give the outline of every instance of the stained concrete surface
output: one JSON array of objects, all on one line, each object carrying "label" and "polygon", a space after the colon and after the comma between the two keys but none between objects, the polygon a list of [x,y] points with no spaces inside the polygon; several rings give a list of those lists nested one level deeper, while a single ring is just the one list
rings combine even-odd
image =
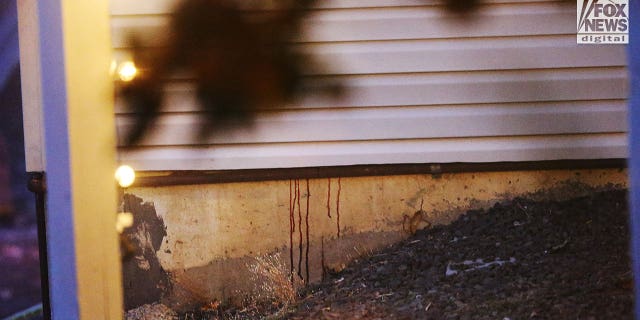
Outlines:
[{"label": "stained concrete surface", "polygon": [[170,283],[166,272],[159,263],[156,253],[166,235],[165,227],[162,218],[158,217],[152,204],[143,203],[141,199],[131,195],[124,195],[124,211],[129,212],[135,212],[134,224],[123,232],[122,241],[127,242],[128,247],[122,251],[130,250],[133,252],[123,252],[123,284],[125,309],[129,309],[157,301],[169,290]]},{"label": "stained concrete surface", "polygon": [[[164,289],[161,300],[177,311],[216,300],[231,301],[252,293],[251,275],[248,266],[255,256],[279,252],[284,262],[294,273],[311,282],[319,280],[326,269],[338,270],[351,260],[369,251],[396,243],[421,227],[447,224],[468,210],[487,208],[499,201],[523,195],[548,199],[566,199],[615,185],[626,187],[626,170],[613,169],[603,170],[574,170],[443,174],[439,176],[423,175],[295,180],[187,186],[131,188],[127,191],[138,199],[146,212],[153,211],[155,216],[164,223],[166,234],[159,248],[154,248],[158,264],[167,275],[170,284],[158,283],[155,287]],[[133,277],[125,275],[127,278],[145,278],[144,271]],[[124,290],[136,290],[141,287],[133,285]],[[421,218],[411,222],[419,211]]]}]

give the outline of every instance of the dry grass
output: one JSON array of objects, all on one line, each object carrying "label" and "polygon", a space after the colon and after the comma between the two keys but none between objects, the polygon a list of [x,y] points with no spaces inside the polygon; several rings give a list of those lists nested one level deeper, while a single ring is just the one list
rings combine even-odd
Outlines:
[{"label": "dry grass", "polygon": [[255,262],[247,266],[254,275],[255,291],[255,295],[254,299],[258,302],[268,301],[276,305],[281,305],[285,307],[294,302],[298,297],[298,289],[303,286],[303,281],[296,275],[291,273],[287,265],[281,257],[280,253],[273,253],[255,257]]}]

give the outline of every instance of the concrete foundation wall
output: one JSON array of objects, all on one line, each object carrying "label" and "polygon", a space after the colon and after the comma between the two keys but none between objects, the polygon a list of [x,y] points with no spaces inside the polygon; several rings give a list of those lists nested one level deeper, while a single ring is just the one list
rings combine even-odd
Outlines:
[{"label": "concrete foundation wall", "polygon": [[498,201],[524,195],[562,199],[605,188],[623,188],[627,186],[627,171],[616,169],[596,170],[563,170],[443,174],[439,176],[415,175],[314,179],[160,187],[129,188],[125,195],[125,210],[132,210],[138,221],[124,234],[135,244],[142,248],[125,261],[125,294],[128,308],[151,302],[148,294],[135,294],[143,288],[140,284],[149,272],[161,272],[163,276],[149,275],[146,281],[160,291],[163,301],[177,310],[216,300],[227,300],[249,294],[253,287],[248,267],[254,256],[278,252],[284,265],[310,282],[319,281],[325,271],[341,269],[352,259],[399,241],[417,229],[450,222],[469,209],[486,208]]}]

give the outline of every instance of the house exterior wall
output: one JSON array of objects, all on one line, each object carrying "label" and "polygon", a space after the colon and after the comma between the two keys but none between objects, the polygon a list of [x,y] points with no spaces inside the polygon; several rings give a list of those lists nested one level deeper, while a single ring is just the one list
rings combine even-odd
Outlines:
[{"label": "house exterior wall", "polygon": [[[261,112],[252,128],[217,135],[202,143],[194,144],[192,130],[200,121],[189,78],[175,79],[166,89],[167,99],[155,132],[137,147],[120,149],[120,159],[140,170],[209,170],[329,166],[363,164],[529,161],[564,159],[626,158],[626,113],[627,79],[624,46],[578,46],[575,42],[575,7],[553,1],[487,1],[474,16],[464,20],[448,14],[436,2],[411,0],[375,0],[341,1],[321,1],[305,21],[305,31],[293,46],[304,52],[311,52],[323,64],[311,72],[310,79],[340,79],[346,87],[346,95],[335,100],[318,97],[308,97],[284,107],[282,112]],[[111,0],[113,43],[116,60],[128,59],[127,40],[131,33],[137,34],[141,43],[150,48],[161,46],[174,1],[133,2],[124,0]],[[133,125],[131,116],[121,103],[116,103],[117,130],[122,133]]]},{"label": "house exterior wall", "polygon": [[[575,42],[575,8],[552,1],[486,1],[476,16],[466,21],[448,15],[433,1],[403,0],[322,0],[305,23],[307,32],[293,45],[329,63],[310,74],[310,79],[342,79],[347,89],[345,96],[335,101],[309,96],[276,112],[260,112],[252,129],[219,134],[202,144],[193,142],[191,129],[200,122],[189,78],[176,78],[165,88],[166,102],[154,132],[137,147],[124,147],[120,136],[119,161],[159,175],[185,170],[204,173],[213,170],[297,168],[380,164],[469,163],[627,158],[626,117],[627,78],[625,50],[619,46],[578,46]],[[339,269],[352,259],[405,238],[413,229],[409,220],[424,209],[414,228],[450,222],[469,209],[485,208],[500,200],[522,195],[563,198],[612,187],[626,188],[626,171],[617,169],[595,170],[557,170],[405,175],[281,180],[235,183],[134,187],[126,190],[124,203],[157,231],[136,227],[126,232],[133,239],[148,239],[161,245],[142,244],[145,251],[124,262],[125,294],[132,294],[128,307],[152,302],[137,280],[152,272],[161,290],[162,301],[177,310],[192,308],[215,300],[231,300],[253,290],[248,267],[256,255],[278,253],[287,267],[293,260],[294,270],[313,282],[320,279],[324,268]],[[132,31],[139,35],[142,44],[151,48],[161,46],[175,0],[141,1],[111,0],[112,43],[117,61],[129,59],[127,38]],[[117,131],[121,133],[133,125],[132,117],[120,101],[116,102]]]}]

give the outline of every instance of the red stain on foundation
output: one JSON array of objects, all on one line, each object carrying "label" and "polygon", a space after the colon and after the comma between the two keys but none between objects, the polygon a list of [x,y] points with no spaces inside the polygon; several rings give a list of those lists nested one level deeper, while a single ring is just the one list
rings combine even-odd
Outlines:
[{"label": "red stain on foundation", "polygon": [[293,182],[294,181],[290,180],[289,187],[289,211],[290,233],[290,275],[291,273],[290,280],[293,281],[294,262],[293,261],[293,234],[295,231],[295,222],[294,218],[295,202],[293,190]]},{"label": "red stain on foundation", "polygon": [[[300,183],[299,179],[291,179],[289,182],[289,224],[290,222],[289,252],[291,277],[290,280],[293,281],[293,277],[295,273],[303,280],[305,280],[302,273],[302,260],[305,259],[305,269],[306,282],[309,282],[309,261],[310,239],[310,225],[309,221],[310,205],[310,184],[309,179],[306,179],[306,196],[305,228],[303,231],[303,221],[301,205],[301,196]],[[296,232],[296,223],[298,224],[297,228],[298,236],[298,263],[296,268],[294,264],[294,235]],[[303,233],[306,233],[306,245],[303,239]],[[298,218],[296,222],[296,205]]]},{"label": "red stain on foundation", "polygon": [[337,227],[337,236],[339,239],[340,235],[340,204],[341,184],[341,179],[342,178],[338,177],[338,187],[336,199],[336,207]]},{"label": "red stain on foundation", "polygon": [[301,269],[302,265],[303,251],[303,239],[302,220],[302,216],[300,202],[300,181],[296,178],[295,184],[297,196],[298,216],[298,222],[299,244],[299,248],[298,271],[297,273],[300,278],[303,279]]},{"label": "red stain on foundation", "polygon": [[321,239],[321,271],[322,269],[321,281],[324,282],[326,275],[327,274],[325,261],[324,242],[324,236],[322,236]]},{"label": "red stain on foundation", "polygon": [[310,195],[309,179],[306,179],[306,189],[307,193],[306,206],[306,214],[305,218],[306,228],[306,246],[305,259],[306,281],[309,282],[309,215],[310,201],[311,193]]},{"label": "red stain on foundation", "polygon": [[297,196],[297,188],[295,180],[293,180],[293,194],[291,210],[291,217],[292,223],[291,232],[294,233],[295,233],[296,229],[295,222],[295,211]]},{"label": "red stain on foundation", "polygon": [[327,191],[328,189],[327,196],[327,205],[326,203],[327,210],[327,214],[329,218],[333,218],[331,216],[330,197],[331,199],[331,179],[329,176],[328,181],[328,186]]}]

